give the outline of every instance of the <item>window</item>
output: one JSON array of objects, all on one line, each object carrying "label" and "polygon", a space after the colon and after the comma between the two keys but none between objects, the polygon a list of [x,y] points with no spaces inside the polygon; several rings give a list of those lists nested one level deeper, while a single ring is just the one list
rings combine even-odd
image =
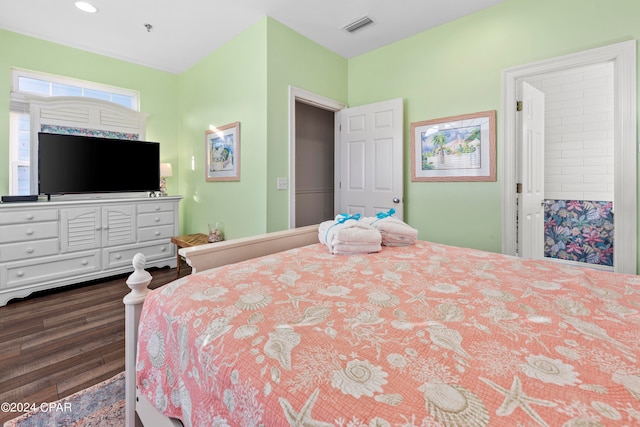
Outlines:
[{"label": "window", "polygon": [[12,69],[13,83],[13,91],[15,92],[35,94],[41,96],[75,96],[86,97],[104,100],[118,104],[139,112],[139,97],[136,91],[119,88],[86,81],[17,69]]},{"label": "window", "polygon": [[46,97],[61,96],[84,97],[98,99],[114,103],[139,112],[139,95],[137,91],[108,86],[81,80],[17,69],[12,69],[12,75],[13,87],[10,108],[10,148],[9,159],[10,163],[9,190],[11,195],[21,195],[36,194],[37,189],[30,189],[30,118],[28,101],[21,94],[33,94]]},{"label": "window", "polygon": [[30,131],[29,114],[21,113],[10,111],[10,134],[11,138],[10,151],[10,157],[11,161],[10,170],[10,182],[11,186],[10,190],[11,194],[16,194],[23,195],[30,194],[30,160],[30,154],[29,150],[30,146]]}]

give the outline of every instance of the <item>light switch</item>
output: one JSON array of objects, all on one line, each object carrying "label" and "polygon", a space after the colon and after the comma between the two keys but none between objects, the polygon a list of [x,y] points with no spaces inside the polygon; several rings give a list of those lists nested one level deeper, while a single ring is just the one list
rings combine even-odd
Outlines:
[{"label": "light switch", "polygon": [[288,181],[286,177],[281,177],[277,178],[277,189],[280,190],[286,190],[288,187]]}]

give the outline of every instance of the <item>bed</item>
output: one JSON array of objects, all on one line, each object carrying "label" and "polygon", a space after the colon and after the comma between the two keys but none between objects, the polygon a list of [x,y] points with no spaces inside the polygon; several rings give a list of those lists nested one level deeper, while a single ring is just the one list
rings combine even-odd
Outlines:
[{"label": "bed", "polygon": [[182,250],[196,272],[150,292],[141,257],[134,259],[135,271],[127,281],[133,291],[125,298],[127,321],[127,425],[133,425],[136,410],[144,425],[225,426],[626,426],[640,423],[640,277],[611,273],[419,241],[408,247],[384,247],[379,253],[344,256],[331,255],[317,240],[317,230],[314,226]]}]

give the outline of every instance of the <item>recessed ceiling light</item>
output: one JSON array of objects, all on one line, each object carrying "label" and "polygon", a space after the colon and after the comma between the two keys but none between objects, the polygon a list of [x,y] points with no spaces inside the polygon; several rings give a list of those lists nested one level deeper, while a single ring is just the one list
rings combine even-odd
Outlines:
[{"label": "recessed ceiling light", "polygon": [[81,10],[88,13],[95,13],[99,10],[96,7],[91,4],[87,2],[81,1],[79,1],[75,3],[76,7]]}]

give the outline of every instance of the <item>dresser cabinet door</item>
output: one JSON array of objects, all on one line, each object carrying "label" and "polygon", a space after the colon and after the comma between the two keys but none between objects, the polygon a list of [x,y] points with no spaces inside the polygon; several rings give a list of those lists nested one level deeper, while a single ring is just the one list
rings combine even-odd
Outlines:
[{"label": "dresser cabinet door", "polygon": [[101,210],[97,207],[85,207],[81,208],[61,209],[61,249],[62,253],[101,248]]},{"label": "dresser cabinet door", "polygon": [[135,205],[131,204],[129,205],[102,207],[103,239],[103,247],[128,244],[136,242],[137,234],[137,230],[135,210]]}]

